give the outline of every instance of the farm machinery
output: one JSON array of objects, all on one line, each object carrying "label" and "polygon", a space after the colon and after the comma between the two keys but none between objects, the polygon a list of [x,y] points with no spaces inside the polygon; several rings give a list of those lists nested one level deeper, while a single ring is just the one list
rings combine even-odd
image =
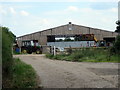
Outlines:
[{"label": "farm machinery", "polygon": [[24,53],[32,54],[33,52],[37,54],[43,53],[42,52],[42,47],[38,44],[38,40],[25,40],[27,41],[22,41],[21,52]]}]

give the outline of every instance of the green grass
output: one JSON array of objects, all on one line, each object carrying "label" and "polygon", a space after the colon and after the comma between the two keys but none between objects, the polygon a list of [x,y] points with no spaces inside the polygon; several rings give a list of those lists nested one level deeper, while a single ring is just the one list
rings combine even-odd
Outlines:
[{"label": "green grass", "polygon": [[20,59],[14,59],[13,72],[13,77],[12,88],[33,88],[37,87],[38,82],[37,81],[37,76],[35,70],[31,67],[33,66],[23,63],[25,62],[20,61]]},{"label": "green grass", "polygon": [[90,48],[92,49],[88,49],[76,50],[72,52],[73,53],[69,55],[67,54],[60,54],[55,56],[50,54],[45,56],[49,58],[51,59],[62,60],[70,61],[85,62],[120,62],[120,55],[110,55],[109,50],[110,49],[100,49],[102,48],[98,49],[94,49]]}]

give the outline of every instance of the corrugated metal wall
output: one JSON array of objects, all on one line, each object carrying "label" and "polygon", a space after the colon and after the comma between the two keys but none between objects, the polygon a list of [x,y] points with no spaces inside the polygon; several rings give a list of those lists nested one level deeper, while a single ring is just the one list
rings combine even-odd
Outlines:
[{"label": "corrugated metal wall", "polygon": [[72,48],[83,47],[90,47],[96,45],[95,41],[77,41],[69,42],[71,41],[67,42],[48,42],[47,45],[49,46],[53,46],[63,48],[69,48],[71,45]]}]

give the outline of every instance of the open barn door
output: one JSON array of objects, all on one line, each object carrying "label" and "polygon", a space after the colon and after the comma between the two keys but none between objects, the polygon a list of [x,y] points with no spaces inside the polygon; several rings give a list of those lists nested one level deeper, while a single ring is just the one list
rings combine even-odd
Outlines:
[{"label": "open barn door", "polygon": [[115,41],[115,37],[104,37],[106,38],[102,38],[106,41],[106,46],[113,46],[113,44]]}]

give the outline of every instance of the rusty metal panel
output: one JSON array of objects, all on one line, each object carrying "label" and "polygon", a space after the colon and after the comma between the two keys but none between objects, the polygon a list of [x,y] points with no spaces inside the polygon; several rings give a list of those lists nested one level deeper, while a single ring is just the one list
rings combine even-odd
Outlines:
[{"label": "rusty metal panel", "polygon": [[68,30],[68,26],[67,25],[63,27],[62,32],[64,35],[67,35],[72,33]]},{"label": "rusty metal panel", "polygon": [[65,26],[68,28],[65,30],[65,34],[89,34],[89,28],[81,26],[76,25],[72,25],[72,30],[69,30],[69,26]]},{"label": "rusty metal panel", "polygon": [[55,35],[60,35],[61,29],[62,31],[61,27],[57,27],[59,28],[55,28]]},{"label": "rusty metal panel", "polygon": [[100,34],[99,36],[101,37],[97,40],[103,40],[103,35]]},{"label": "rusty metal panel", "polygon": [[101,31],[98,29],[96,29],[90,28],[90,34],[94,34],[99,35]]},{"label": "rusty metal panel", "polygon": [[81,30],[81,27],[76,25],[74,27],[75,31],[76,29],[78,34],[82,34],[83,32],[83,30]]},{"label": "rusty metal panel", "polygon": [[52,28],[52,35],[55,35],[56,31],[55,27],[53,30]]},{"label": "rusty metal panel", "polygon": [[115,38],[118,34],[119,33],[114,32],[112,33]]},{"label": "rusty metal panel", "polygon": [[52,35],[63,35],[65,32],[65,28],[64,30],[63,26],[59,26],[61,27],[54,28],[52,29],[51,34]]},{"label": "rusty metal panel", "polygon": [[58,28],[55,28],[55,34],[53,35],[59,35],[58,32]]},{"label": "rusty metal panel", "polygon": [[34,33],[33,36],[33,40],[38,40],[39,37],[39,33]]},{"label": "rusty metal panel", "polygon": [[109,35],[110,34],[106,31],[102,31],[105,33],[103,33],[103,37],[108,37]]},{"label": "rusty metal panel", "polygon": [[45,35],[51,35],[51,29],[45,31]]},{"label": "rusty metal panel", "polygon": [[26,36],[27,38],[27,40],[32,40],[31,35],[32,34],[30,34]]},{"label": "rusty metal panel", "polygon": [[17,38],[17,43],[20,48],[22,45],[22,37],[18,37],[20,38]]},{"label": "rusty metal panel", "polygon": [[92,28],[90,28],[90,34],[95,34],[95,30]]},{"label": "rusty metal panel", "polygon": [[102,36],[103,37],[104,37],[104,33],[105,33],[102,29],[100,33]]},{"label": "rusty metal panel", "polygon": [[41,35],[44,35],[44,31],[41,31]]},{"label": "rusty metal panel", "polygon": [[35,32],[33,35],[33,40],[35,40]]},{"label": "rusty metal panel", "polygon": [[98,41],[100,40],[104,40],[103,39],[102,35],[98,34],[93,35],[95,36]]},{"label": "rusty metal panel", "polygon": [[22,39],[25,40],[26,40],[26,36],[23,36]]},{"label": "rusty metal panel", "polygon": [[[65,30],[66,30],[64,26],[59,28],[58,27],[59,35],[64,35],[65,34]],[[57,28],[56,27],[56,29],[57,29]]]},{"label": "rusty metal panel", "polygon": [[32,38],[34,38],[32,33],[31,36],[31,40],[35,40]]},{"label": "rusty metal panel", "polygon": [[98,41],[99,40],[104,40],[101,38],[103,38],[101,34],[100,35],[101,31],[102,30],[91,28],[89,28],[89,32],[90,34],[94,34]]},{"label": "rusty metal panel", "polygon": [[73,33],[71,32],[74,30],[69,30],[69,26],[67,25],[63,27],[64,32],[63,30],[64,34],[64,35],[68,35],[69,33],[69,35]]},{"label": "rusty metal panel", "polygon": [[46,35],[42,35],[40,36],[38,41],[40,45],[46,45],[47,43],[47,36]]},{"label": "rusty metal panel", "polygon": [[112,36],[112,32],[109,33],[108,31],[108,35],[111,36]]},{"label": "rusty metal panel", "polygon": [[46,31],[42,31],[41,34],[42,35],[51,35],[51,31],[49,30],[44,30]]},{"label": "rusty metal panel", "polygon": [[89,28],[85,27],[80,27],[80,30],[82,30],[82,34],[89,34]]},{"label": "rusty metal panel", "polygon": [[80,30],[79,26],[77,29],[77,25],[76,27],[74,24],[72,29],[74,30],[70,30],[74,32],[71,34],[79,34],[79,28]]}]

